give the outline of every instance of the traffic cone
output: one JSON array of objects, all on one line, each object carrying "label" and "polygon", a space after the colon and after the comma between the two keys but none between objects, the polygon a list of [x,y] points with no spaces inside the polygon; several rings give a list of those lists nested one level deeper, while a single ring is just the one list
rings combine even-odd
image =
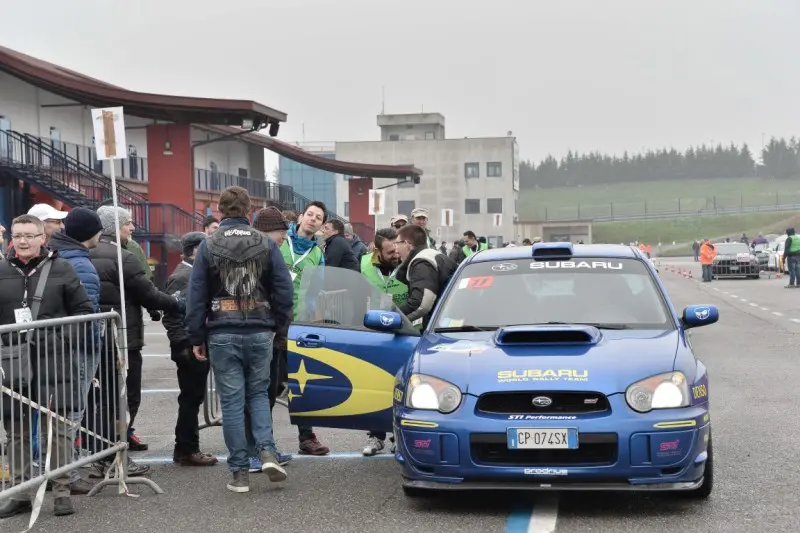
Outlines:
[{"label": "traffic cone", "polygon": [[691,269],[689,272],[689,278],[687,279],[693,279],[693,275]]}]

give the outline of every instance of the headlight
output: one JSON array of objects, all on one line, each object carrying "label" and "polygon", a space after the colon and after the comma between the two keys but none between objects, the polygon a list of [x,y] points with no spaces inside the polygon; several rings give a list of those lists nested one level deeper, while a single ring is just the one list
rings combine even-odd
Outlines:
[{"label": "headlight", "polygon": [[409,378],[406,394],[406,406],[413,409],[430,410],[436,410],[443,413],[450,413],[456,410],[461,402],[462,394],[458,387],[444,380],[422,374],[414,374]]},{"label": "headlight", "polygon": [[685,375],[680,372],[671,372],[651,377],[633,384],[629,386],[626,392],[626,401],[633,410],[643,413],[656,409],[662,409],[686,407],[690,405],[689,389]]}]

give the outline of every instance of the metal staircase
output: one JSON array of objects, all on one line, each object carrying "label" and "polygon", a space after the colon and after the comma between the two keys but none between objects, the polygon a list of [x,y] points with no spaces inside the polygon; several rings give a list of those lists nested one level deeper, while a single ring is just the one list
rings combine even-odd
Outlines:
[{"label": "metal staircase", "polygon": [[[48,193],[71,207],[85,206],[94,209],[112,197],[111,180],[74,158],[62,152],[35,136],[7,130],[0,132],[0,176],[20,180]],[[130,210],[136,230],[134,234],[138,239],[155,241],[170,242],[184,233],[198,229],[202,223],[202,216],[187,212],[172,204],[151,203],[143,196],[117,183],[118,203]]]}]

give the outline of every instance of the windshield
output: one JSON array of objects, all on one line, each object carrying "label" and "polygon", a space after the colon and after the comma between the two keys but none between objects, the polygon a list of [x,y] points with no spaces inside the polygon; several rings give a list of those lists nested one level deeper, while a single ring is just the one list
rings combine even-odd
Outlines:
[{"label": "windshield", "polygon": [[494,328],[510,325],[538,324],[551,322],[600,324],[621,329],[674,329],[674,323],[670,312],[648,266],[643,261],[627,259],[587,258],[573,261],[533,261],[529,259],[500,262],[473,263],[464,268],[457,279],[452,282],[444,302],[437,315],[434,328]]},{"label": "windshield", "polygon": [[756,252],[765,252],[769,250],[769,245],[768,243],[765,243],[761,244],[756,244],[752,249]]},{"label": "windshield", "polygon": [[298,295],[297,318],[293,323],[327,327],[339,327],[349,329],[362,329],[368,331],[363,325],[364,315],[369,310],[395,311],[403,316],[403,328],[395,332],[419,336],[419,330],[413,327],[411,323],[398,309],[393,302],[391,295],[384,294],[368,282],[360,272],[341,268],[320,266],[318,267],[306,267],[303,271]]},{"label": "windshield", "polygon": [[714,245],[716,249],[718,255],[734,255],[742,253],[750,255],[750,249],[746,244],[742,243],[720,243]]}]

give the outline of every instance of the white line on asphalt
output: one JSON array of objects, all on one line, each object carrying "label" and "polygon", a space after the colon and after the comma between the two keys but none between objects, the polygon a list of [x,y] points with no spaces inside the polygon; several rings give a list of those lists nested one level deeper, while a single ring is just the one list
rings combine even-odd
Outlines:
[{"label": "white line on asphalt", "polygon": [[712,289],[715,291],[720,292],[720,289],[715,287],[715,288]]},{"label": "white line on asphalt", "polygon": [[763,311],[769,311],[769,308],[763,307],[759,308]]},{"label": "white line on asphalt", "polygon": [[777,312],[772,312],[774,315],[779,316],[783,316],[783,313]]},{"label": "white line on asphalt", "polygon": [[167,358],[171,357],[171,354],[167,353],[161,353],[159,354],[142,354],[142,357],[152,357],[163,358]]},{"label": "white line on asphalt", "polygon": [[[394,459],[394,454],[380,454],[370,457],[365,457],[362,453],[356,452],[333,452],[326,456],[315,456],[295,454],[291,454],[293,460],[307,460],[311,459],[322,460],[353,459],[375,460],[378,459]],[[134,456],[137,463],[153,465],[162,465],[173,464],[172,456],[160,456],[140,457]],[[227,456],[223,455],[216,455],[217,458],[220,463],[227,463]]]},{"label": "white line on asphalt", "polygon": [[750,301],[749,305],[754,307],[758,307],[758,304],[751,302]]},{"label": "white line on asphalt", "polygon": [[555,533],[558,510],[558,495],[543,495],[535,501],[528,529],[528,533]]},{"label": "white line on asphalt", "polygon": [[738,296],[734,294],[731,294],[729,295],[733,298],[738,298]]},{"label": "white line on asphalt", "polygon": [[743,298],[741,298],[739,299],[743,302],[747,302],[749,301]]},{"label": "white line on asphalt", "polygon": [[791,320],[791,321],[796,323],[800,323],[800,319],[793,318],[789,320]]}]

